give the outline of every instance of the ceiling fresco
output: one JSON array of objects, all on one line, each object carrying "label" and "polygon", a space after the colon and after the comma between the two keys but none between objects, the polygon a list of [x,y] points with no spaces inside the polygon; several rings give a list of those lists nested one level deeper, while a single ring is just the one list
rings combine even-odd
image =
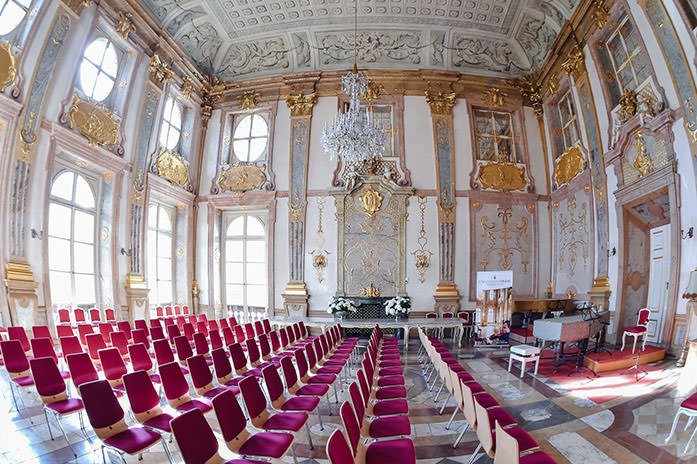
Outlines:
[{"label": "ceiling fresco", "polygon": [[[451,70],[471,74],[502,77],[516,77],[538,69],[546,57],[561,26],[571,15],[579,0],[358,0],[358,62],[361,69],[426,69]],[[309,70],[343,70],[351,67],[353,59],[353,25],[354,1],[348,0],[138,0],[155,21],[176,41],[202,72],[228,80],[243,80]]]}]

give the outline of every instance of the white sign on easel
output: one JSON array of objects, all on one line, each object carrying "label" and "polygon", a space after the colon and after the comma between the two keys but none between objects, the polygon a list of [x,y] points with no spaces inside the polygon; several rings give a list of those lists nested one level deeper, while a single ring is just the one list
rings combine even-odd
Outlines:
[{"label": "white sign on easel", "polygon": [[487,290],[493,290],[509,288],[513,287],[513,271],[481,271],[477,273],[477,293]]}]

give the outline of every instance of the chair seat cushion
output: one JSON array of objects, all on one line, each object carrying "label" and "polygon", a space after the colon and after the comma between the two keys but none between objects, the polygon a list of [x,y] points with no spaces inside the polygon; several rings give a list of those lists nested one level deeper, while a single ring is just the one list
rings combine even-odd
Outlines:
[{"label": "chair seat cushion", "polygon": [[342,368],[346,363],[346,359],[343,359],[331,358],[325,361],[324,362],[323,367],[327,366],[336,367]]},{"label": "chair seat cushion", "polygon": [[16,384],[20,386],[29,386],[34,385],[34,381],[32,377],[30,376],[26,376],[22,377],[12,378],[12,381]]},{"label": "chair seat cushion", "polygon": [[382,368],[378,370],[378,377],[389,376],[394,375],[401,376],[403,375],[403,371],[401,367],[385,367],[387,368]]},{"label": "chair seat cushion", "polygon": [[128,454],[134,454],[149,447],[161,439],[161,435],[158,433],[142,427],[132,427],[128,429],[104,440],[105,444],[126,452]]},{"label": "chair seat cushion", "polygon": [[185,412],[194,409],[199,409],[204,414],[212,409],[212,406],[207,402],[202,402],[204,401],[194,399],[180,405],[176,407],[176,411]]},{"label": "chair seat cushion", "polygon": [[478,403],[486,409],[494,407],[499,405],[498,401],[491,395],[487,393],[479,393],[476,397]]},{"label": "chair seat cushion", "polygon": [[538,443],[521,427],[513,427],[505,430],[507,431],[505,432],[515,438],[518,443],[520,452],[523,452],[537,447]]},{"label": "chair seat cushion", "polygon": [[391,417],[384,417],[375,419],[370,423],[369,434],[371,438],[379,438],[395,436],[409,436],[411,433],[411,427],[410,422],[407,416],[393,416]]},{"label": "chair seat cushion", "polygon": [[403,376],[389,376],[387,377],[382,377],[378,379],[377,385],[380,387],[393,386],[397,385],[402,386],[404,385],[405,381]]},{"label": "chair seat cushion", "polygon": [[556,461],[552,458],[546,453],[541,451],[539,451],[520,457],[519,464],[556,464]]},{"label": "chair seat cushion", "polygon": [[77,411],[83,409],[83,404],[81,400],[76,398],[69,398],[52,403],[48,404],[47,403],[46,407],[60,414],[65,414]]},{"label": "chair seat cushion", "polygon": [[161,379],[159,375],[157,374],[149,374],[149,379],[150,377],[151,382],[156,383],[161,383]]},{"label": "chair seat cushion", "polygon": [[310,385],[304,385],[299,388],[295,393],[295,395],[300,396],[322,396],[328,392],[329,388],[328,384],[314,384]]},{"label": "chair seat cushion", "polygon": [[635,334],[643,333],[647,331],[647,328],[642,326],[635,326],[633,327],[628,327],[624,329],[625,332],[630,333],[637,333]]},{"label": "chair seat cushion", "polygon": [[681,403],[681,407],[689,409],[697,410],[697,393],[695,393],[689,397]]},{"label": "chair seat cushion", "polygon": [[373,409],[373,415],[378,416],[384,416],[400,414],[408,414],[408,405],[406,399],[397,399],[395,400],[381,401],[374,404]]},{"label": "chair seat cushion", "polygon": [[277,459],[284,455],[290,446],[293,440],[293,435],[286,433],[260,432],[253,435],[243,444],[239,450],[239,454],[253,456],[268,457]]},{"label": "chair seat cushion", "polygon": [[263,424],[262,429],[267,430],[296,431],[300,430],[308,419],[308,415],[300,412],[285,412],[274,414]]},{"label": "chair seat cushion", "polygon": [[379,358],[381,362],[382,361],[395,360],[400,360],[401,358],[400,354],[398,353],[393,353],[387,352],[389,353],[382,352]]},{"label": "chair seat cushion", "polygon": [[310,377],[308,381],[309,384],[333,384],[336,379],[336,375],[332,374],[319,374]]},{"label": "chair seat cushion", "polygon": [[462,382],[466,382],[473,381],[474,379],[469,373],[465,371],[466,372],[458,372],[458,377]]},{"label": "chair seat cushion", "polygon": [[472,393],[472,394],[476,394],[480,393],[485,392],[485,390],[479,383],[472,381],[470,382],[465,382],[466,384],[470,389]]},{"label": "chair seat cushion", "polygon": [[405,464],[416,462],[414,445],[411,439],[398,439],[394,440],[389,440],[372,443],[368,448],[366,456],[366,464],[383,463],[394,461],[395,457],[399,457],[399,462]]},{"label": "chair seat cushion", "polygon": [[309,397],[311,396],[297,397],[297,396],[288,399],[282,406],[282,410],[287,411],[312,411],[316,408],[320,401],[319,397]]},{"label": "chair seat cushion", "polygon": [[406,398],[406,391],[405,387],[401,386],[388,386],[379,389],[376,393],[375,397],[380,400],[385,399]]},{"label": "chair seat cushion", "polygon": [[379,362],[379,367],[382,368],[393,367],[397,367],[401,366],[401,361],[398,359],[390,359]]},{"label": "chair seat cushion", "polygon": [[174,418],[170,414],[162,413],[144,422],[143,421],[143,425],[163,431],[170,433],[171,432],[170,421]]},{"label": "chair seat cushion", "polygon": [[238,395],[240,391],[238,387],[233,386],[225,387],[220,386],[222,387],[217,387],[213,388],[205,393],[203,396],[211,399],[218,395],[219,394],[229,390],[233,392],[234,395]]},{"label": "chair seat cushion", "polygon": [[489,417],[489,421],[492,432],[492,438],[495,446],[495,435],[494,431],[496,422],[497,422],[503,427],[517,423],[508,411],[503,408],[499,407],[495,407],[486,411]]},{"label": "chair seat cushion", "polygon": [[328,366],[323,366],[318,369],[317,368],[317,373],[320,374],[338,374],[343,370],[342,366],[335,366],[332,365]]}]

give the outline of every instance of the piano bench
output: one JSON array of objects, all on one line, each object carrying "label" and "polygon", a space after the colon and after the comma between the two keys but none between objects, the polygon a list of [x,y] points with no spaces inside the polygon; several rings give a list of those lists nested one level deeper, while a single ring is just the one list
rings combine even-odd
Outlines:
[{"label": "piano bench", "polygon": [[525,370],[526,363],[530,363],[535,362],[534,376],[537,376],[538,371],[541,348],[528,345],[517,345],[511,347],[510,350],[508,372],[510,372],[514,360],[521,362],[521,372],[520,377],[523,377]]}]

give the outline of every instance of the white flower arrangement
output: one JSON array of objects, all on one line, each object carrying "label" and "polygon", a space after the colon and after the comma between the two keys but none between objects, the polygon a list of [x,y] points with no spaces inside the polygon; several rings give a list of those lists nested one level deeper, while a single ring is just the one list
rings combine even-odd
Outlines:
[{"label": "white flower arrangement", "polygon": [[341,297],[334,297],[330,302],[328,307],[327,312],[331,314],[344,313],[353,313],[357,312],[357,308],[351,300]]},{"label": "white flower arrangement", "polygon": [[387,301],[383,303],[384,309],[386,314],[390,316],[396,316],[402,314],[409,314],[411,307],[411,303],[410,298],[406,297],[396,296]]}]

